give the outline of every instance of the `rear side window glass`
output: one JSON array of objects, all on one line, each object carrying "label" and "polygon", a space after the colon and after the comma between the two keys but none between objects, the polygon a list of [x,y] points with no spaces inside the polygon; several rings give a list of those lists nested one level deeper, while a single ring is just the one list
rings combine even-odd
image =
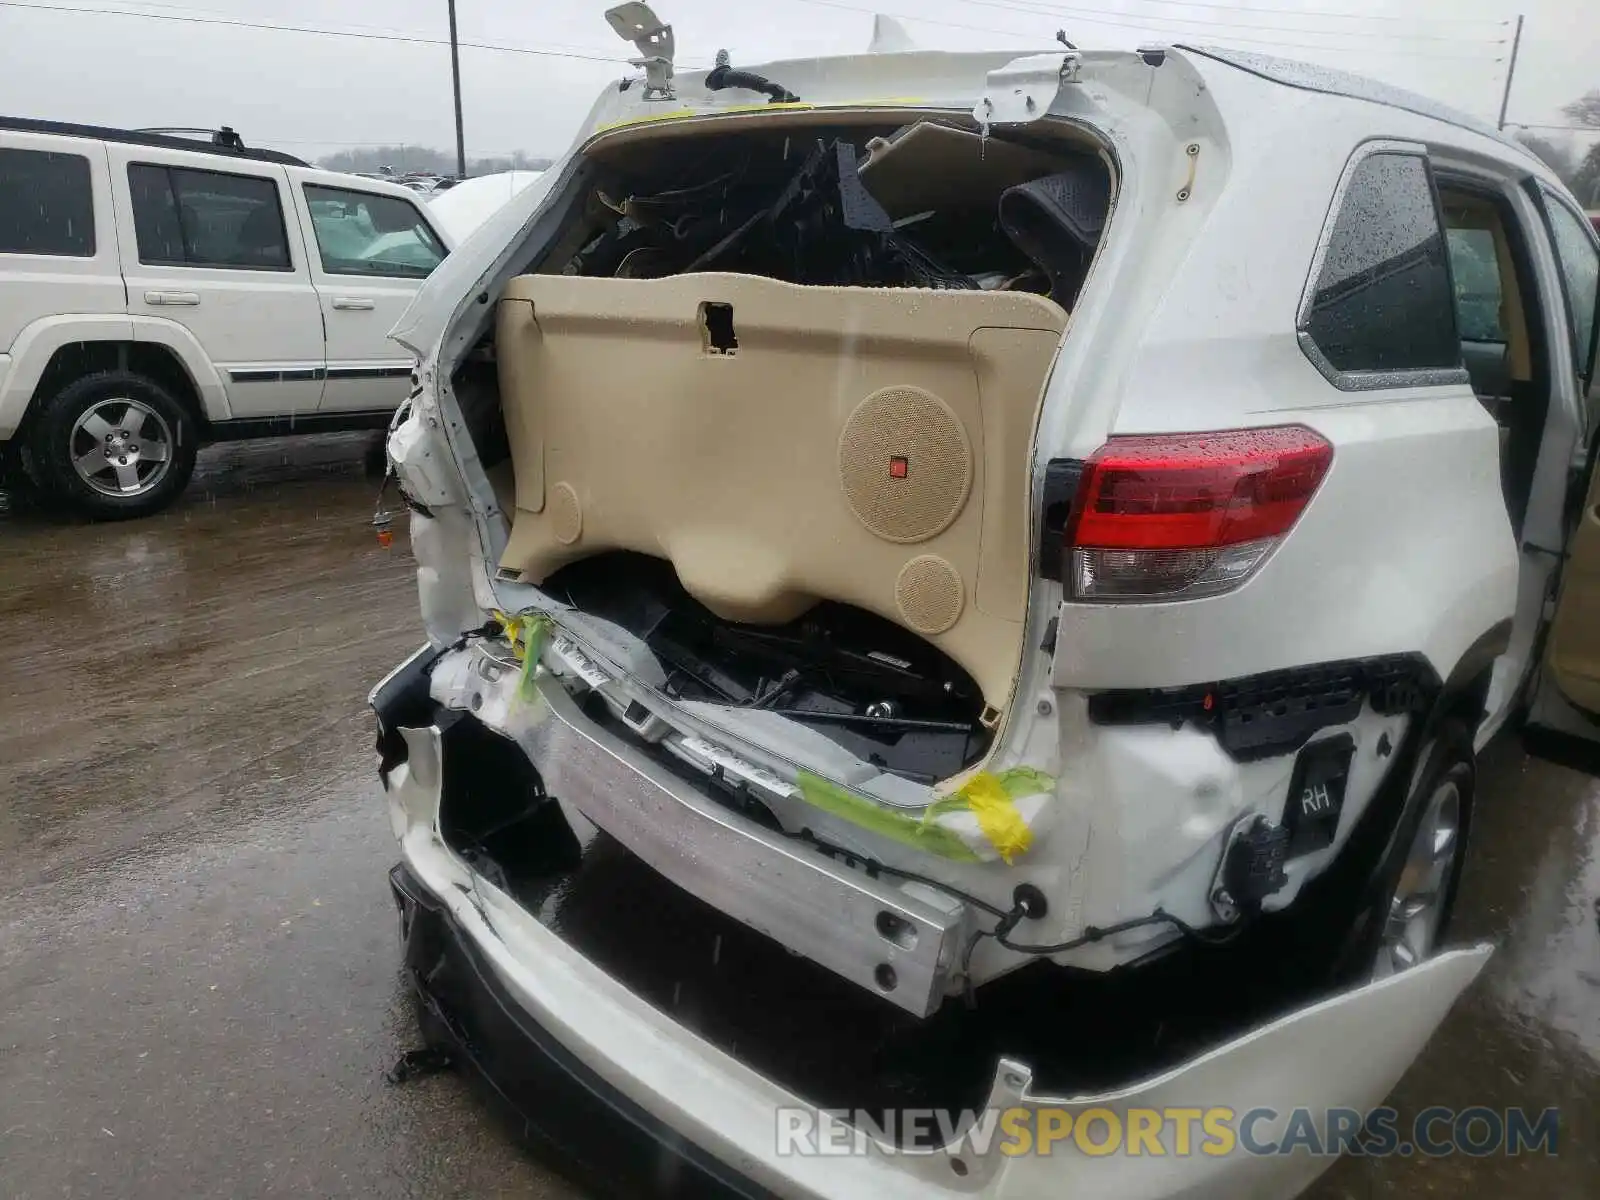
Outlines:
[{"label": "rear side window glass", "polygon": [[278,186],[273,180],[260,177],[135,163],[128,168],[140,262],[144,264],[284,271],[292,269]]},{"label": "rear side window glass", "polygon": [[0,253],[92,257],[96,251],[90,169],[87,158],[77,155],[0,147]]},{"label": "rear side window glass", "polygon": [[1461,358],[1448,253],[1432,183],[1424,159],[1414,154],[1381,152],[1370,154],[1356,165],[1345,188],[1301,327],[1335,373],[1461,370]]},{"label": "rear side window glass", "polygon": [[1506,338],[1501,326],[1502,287],[1497,250],[1493,233],[1488,230],[1472,228],[1451,228],[1447,232],[1455,292],[1457,316],[1462,341],[1504,342]]}]

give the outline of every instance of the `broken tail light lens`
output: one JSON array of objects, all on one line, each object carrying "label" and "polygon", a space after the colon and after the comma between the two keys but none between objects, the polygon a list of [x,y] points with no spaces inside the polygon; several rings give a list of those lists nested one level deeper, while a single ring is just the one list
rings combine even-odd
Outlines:
[{"label": "broken tail light lens", "polygon": [[1250,576],[1293,526],[1325,476],[1332,459],[1332,444],[1304,426],[1284,426],[1217,433],[1113,437],[1088,460],[1064,537],[1072,558],[1067,582],[1074,599],[1095,601],[1191,599],[1229,591]]}]

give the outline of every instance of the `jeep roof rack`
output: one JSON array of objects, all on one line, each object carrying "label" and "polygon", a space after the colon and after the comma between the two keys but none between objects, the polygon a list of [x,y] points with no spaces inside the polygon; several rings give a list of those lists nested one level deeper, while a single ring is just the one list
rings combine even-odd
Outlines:
[{"label": "jeep roof rack", "polygon": [[221,154],[291,166],[309,166],[303,160],[280,152],[247,146],[237,132],[226,125],[217,130],[164,128],[133,130],[15,117],[0,116],[0,129],[27,132],[89,138],[120,143]]}]

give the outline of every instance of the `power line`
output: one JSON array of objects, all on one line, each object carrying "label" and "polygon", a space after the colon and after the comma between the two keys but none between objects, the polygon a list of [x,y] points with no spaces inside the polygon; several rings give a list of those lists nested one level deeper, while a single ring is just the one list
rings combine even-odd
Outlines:
[{"label": "power line", "polygon": [[[1330,52],[1478,62],[1501,61],[1480,55],[1451,54],[1407,49],[1386,49],[1379,47],[1355,47],[1261,39],[1234,35],[1219,38],[1224,45],[1242,43],[1275,50],[1296,49]],[[883,15],[913,22],[976,32],[994,33],[1016,38],[1029,38],[1035,36],[1027,32],[970,25],[936,19],[908,13],[895,12],[876,7],[870,8],[835,0],[793,0],[793,2],[872,15]],[[1085,22],[1134,33],[1144,37],[1159,39],[1170,36],[1171,31],[1164,32],[1132,21],[1122,22],[1090,16]]]},{"label": "power line", "polygon": [[1536,124],[1517,122],[1507,122],[1508,128],[1529,130],[1560,131],[1583,133],[1600,136],[1600,126],[1590,125]]},{"label": "power line", "polygon": [[[1003,0],[960,0],[981,7],[1057,18],[1071,16],[1090,19],[1102,19],[1121,16],[1139,22],[1160,24],[1197,25],[1207,29],[1238,29],[1287,34],[1388,40],[1399,39],[1484,45],[1490,43],[1490,39],[1439,34],[1378,32],[1366,30],[1327,30],[1296,28],[1277,25],[1230,21],[1213,18],[1175,17],[1162,14],[1133,14],[1114,11],[1089,10],[1057,5],[1049,6],[1007,2]],[[1301,15],[1295,12],[1285,11],[1277,15],[1288,18]],[[1142,0],[1147,3],[1166,3],[1170,0]],[[1492,44],[1499,45],[1505,43],[1503,39],[1493,39]],[[1267,10],[1248,9],[1238,11],[1263,12]]]},{"label": "power line", "polygon": [[[410,34],[390,34],[249,21],[228,18],[107,8],[95,8],[37,3],[30,0],[0,0],[0,7],[88,15],[107,15],[190,24],[309,34],[367,40],[426,45],[449,46],[449,40]],[[571,51],[524,47],[482,42],[460,41],[459,46],[466,48],[537,56],[611,63],[626,62],[621,56],[609,56]]]},{"label": "power line", "polygon": [[[229,14],[185,5],[160,2],[156,0],[124,0],[138,10],[157,9],[200,17],[216,18],[226,20],[231,19]],[[402,37],[427,38],[426,34],[396,28],[344,21],[339,21],[336,29],[329,28],[328,32],[337,33],[348,31],[379,33]],[[541,49],[573,51],[577,55],[602,55],[598,48],[543,41]],[[81,11],[92,12],[96,10],[75,6]],[[152,15],[140,12],[136,15]]]},{"label": "power line", "polygon": [[1510,24],[1509,19],[1488,17],[1472,18],[1428,18],[1425,23],[1416,18],[1373,13],[1355,13],[1347,11],[1263,8],[1204,0],[1122,0],[1123,3],[1155,4],[1164,7],[1215,10],[1271,16],[1314,18],[1438,25],[1447,24],[1490,24],[1507,28]]}]

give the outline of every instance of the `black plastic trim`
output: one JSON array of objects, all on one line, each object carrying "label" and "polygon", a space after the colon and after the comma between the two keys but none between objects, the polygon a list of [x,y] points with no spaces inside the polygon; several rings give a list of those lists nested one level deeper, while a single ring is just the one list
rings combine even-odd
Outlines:
[{"label": "black plastic trim", "polygon": [[323,374],[326,379],[333,380],[365,378],[409,378],[414,369],[409,365],[396,366],[352,367],[327,368]]},{"label": "black plastic trim", "polygon": [[292,414],[284,416],[255,418],[240,418],[211,422],[207,428],[207,439],[211,441],[245,440],[255,438],[378,429],[387,429],[394,414],[394,409],[322,413],[318,412]]},{"label": "black plastic trim", "polygon": [[444,717],[454,710],[441,710],[431,697],[431,672],[442,653],[430,646],[421,649],[398,667],[375,689],[370,699],[376,722],[376,750],[379,756],[379,775],[386,783],[389,772],[407,758],[408,746],[399,729],[423,727],[432,724],[445,725]]},{"label": "black plastic trim", "polygon": [[1066,583],[1065,535],[1072,516],[1072,511],[1087,464],[1080,459],[1052,459],[1047,463],[1041,493],[1039,542],[1037,548],[1038,575]]},{"label": "black plastic trim", "polygon": [[376,366],[366,367],[259,369],[229,369],[229,381],[241,383],[285,382],[391,378],[408,378],[414,369],[409,366]]},{"label": "black plastic trim", "polygon": [[575,1177],[602,1195],[632,1198],[647,1196],[676,1200],[772,1200],[773,1194],[699,1147],[687,1141],[592,1070],[516,1002],[483,955],[447,909],[403,863],[390,870],[390,883],[400,915],[405,955],[405,973],[418,998],[423,1032],[431,1045],[444,1045],[454,1063],[466,1069],[515,1120],[514,1131]]},{"label": "black plastic trim", "polygon": [[309,167],[304,160],[281,152],[229,143],[219,143],[150,132],[25,118],[0,116],[0,130],[96,139],[115,143],[185,151],[234,158],[266,162],[289,166]]},{"label": "black plastic trim", "polygon": [[1089,696],[1088,709],[1091,720],[1100,725],[1191,724],[1214,733],[1225,751],[1238,762],[1296,752],[1320,729],[1352,721],[1368,701],[1381,714],[1428,712],[1441,691],[1441,682],[1430,664],[1420,654],[1403,654],[1317,664],[1226,680],[1162,689],[1116,689]]}]

